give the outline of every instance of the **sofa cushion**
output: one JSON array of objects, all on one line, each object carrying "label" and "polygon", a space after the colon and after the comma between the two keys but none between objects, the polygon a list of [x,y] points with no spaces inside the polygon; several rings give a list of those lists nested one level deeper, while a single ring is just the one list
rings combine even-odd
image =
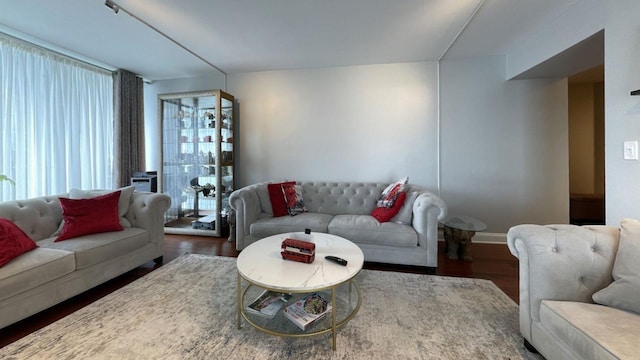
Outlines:
[{"label": "sofa cushion", "polygon": [[282,193],[285,201],[286,209],[289,215],[294,216],[302,213],[307,212],[307,210],[304,205],[304,201],[302,195],[302,189],[300,185],[290,184],[283,184],[281,188],[282,188]]},{"label": "sofa cushion", "polygon": [[38,245],[41,247],[70,251],[75,253],[76,265],[77,269],[82,269],[117,257],[126,254],[143,247],[149,243],[149,236],[148,231],[138,228],[125,228],[123,231],[99,233],[79,237],[58,242],[54,242],[55,238],[49,238],[38,241]]},{"label": "sofa cushion", "polygon": [[418,242],[418,238],[417,234],[412,227],[390,222],[380,223],[376,219],[369,215],[336,215],[331,221],[328,226],[328,233],[343,237],[357,243],[413,247],[417,246]]},{"label": "sofa cushion", "polygon": [[118,203],[120,195],[120,191],[114,192],[88,199],[74,199],[60,198],[60,203],[63,209],[63,226],[62,230],[55,241],[60,241],[69,239],[84,235],[113,231],[118,231],[123,229],[119,222],[118,209]]},{"label": "sofa cushion", "polygon": [[303,231],[307,228],[314,232],[321,232],[326,233],[328,225],[333,217],[332,215],[306,212],[293,217],[288,216],[284,217],[273,217],[269,216],[263,217],[257,220],[250,225],[250,235],[261,238],[277,234],[292,232],[299,232]]},{"label": "sofa cushion", "polygon": [[612,274],[614,282],[607,287],[593,294],[593,300],[597,303],[604,305],[611,306],[624,310],[632,311],[640,315],[640,221],[633,219],[623,219],[621,225],[619,245],[613,268]]},{"label": "sofa cushion", "polygon": [[72,272],[76,269],[74,256],[73,252],[39,247],[16,258],[5,266],[0,269],[0,300],[2,300],[31,289]]},{"label": "sofa cushion", "polygon": [[404,203],[397,214],[389,221],[400,224],[409,225],[413,224],[412,223],[413,217],[413,206],[418,196],[418,191],[412,191],[407,193]]},{"label": "sofa cushion", "polygon": [[4,218],[0,218],[0,268],[22,254],[37,248],[36,243],[24,233],[25,232],[15,224],[9,220]]},{"label": "sofa cushion", "polygon": [[398,197],[394,203],[391,207],[386,207],[382,206],[378,207],[372,211],[371,215],[379,222],[386,222],[390,221],[393,217],[397,215],[401,208],[404,204],[406,197],[406,192],[401,192]]},{"label": "sofa cushion", "polygon": [[295,182],[291,181],[292,182],[287,182],[268,184],[267,188],[269,196],[269,201],[271,204],[272,213],[274,217],[284,216],[288,215],[285,198],[282,187],[288,184],[295,185]]},{"label": "sofa cushion", "polygon": [[392,207],[400,194],[400,193],[404,192],[408,182],[408,177],[405,177],[391,184],[384,189],[380,197],[377,202],[378,207],[384,206],[385,207]]},{"label": "sofa cushion", "polygon": [[[120,191],[120,196],[118,202],[118,213],[120,225],[124,228],[129,227],[133,227],[131,223],[125,216],[128,211],[135,188],[134,186],[130,186],[126,187],[123,187],[116,190],[89,190],[71,189],[68,196],[69,199],[88,199],[118,191]],[[52,237],[57,236],[61,233],[64,226],[64,219],[55,232],[48,237]]]},{"label": "sofa cushion", "polygon": [[640,316],[635,314],[614,308],[595,304],[565,301],[555,301],[543,300],[540,309],[540,320],[543,327],[554,337],[571,349],[581,358],[605,359],[610,358],[628,359],[637,357],[637,342],[640,337]]},{"label": "sofa cushion", "polygon": [[71,189],[69,193],[69,198],[74,199],[85,199],[92,198],[110,193],[116,191],[120,191],[120,196],[118,202],[118,214],[121,226],[124,227],[130,227],[132,226],[128,219],[125,218],[125,215],[128,211],[133,193],[135,190],[135,186],[126,186],[128,187],[123,187],[116,190],[89,190]]}]

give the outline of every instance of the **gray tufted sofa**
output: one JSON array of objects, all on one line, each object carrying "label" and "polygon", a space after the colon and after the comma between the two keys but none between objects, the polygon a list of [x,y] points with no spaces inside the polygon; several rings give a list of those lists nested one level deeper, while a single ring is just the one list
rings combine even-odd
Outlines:
[{"label": "gray tufted sofa", "polygon": [[419,186],[409,184],[407,190],[408,195],[403,210],[408,212],[405,221],[380,223],[370,215],[380,195],[388,184],[380,183],[342,182],[297,182],[302,188],[303,201],[308,212],[293,216],[274,217],[267,188],[268,183],[264,182],[239,189],[231,194],[230,203],[236,214],[236,248],[241,250],[256,240],[280,233],[304,231],[306,227],[315,232],[329,233],[343,237],[352,241],[362,249],[366,261],[430,267],[433,271],[437,266],[437,245],[438,221],[443,219],[447,212],[446,204],[437,196]]},{"label": "gray tufted sofa", "polygon": [[613,282],[612,271],[618,248],[620,230],[616,227],[607,226],[543,225],[518,225],[510,229],[507,235],[509,250],[519,259],[520,307],[520,329],[525,341],[525,346],[531,350],[538,350],[546,359],[638,359],[637,341],[640,337],[640,316],[631,312],[597,304],[592,301],[592,295]]},{"label": "gray tufted sofa", "polygon": [[52,236],[62,222],[62,210],[58,198],[69,194],[39,197],[25,200],[0,203],[0,216],[9,219],[17,225],[38,244],[38,248],[19,256],[0,268],[0,329],[25,318],[139,266],[151,260],[161,261],[163,256],[164,230],[164,214],[170,205],[170,197],[163,194],[134,192],[125,216],[132,226],[119,231],[87,235],[58,242]]}]

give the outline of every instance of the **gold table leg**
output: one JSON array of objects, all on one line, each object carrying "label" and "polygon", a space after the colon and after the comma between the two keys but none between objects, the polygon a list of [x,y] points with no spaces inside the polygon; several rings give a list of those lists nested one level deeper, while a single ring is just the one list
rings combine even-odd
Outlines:
[{"label": "gold table leg", "polygon": [[238,291],[237,297],[238,301],[237,310],[237,325],[238,329],[241,329],[241,315],[243,299],[242,299],[241,278],[239,271],[238,274],[237,292]]},{"label": "gold table leg", "polygon": [[333,349],[335,352],[337,345],[336,346],[337,331],[337,313],[336,292],[336,286],[333,286],[332,289],[332,331]]}]

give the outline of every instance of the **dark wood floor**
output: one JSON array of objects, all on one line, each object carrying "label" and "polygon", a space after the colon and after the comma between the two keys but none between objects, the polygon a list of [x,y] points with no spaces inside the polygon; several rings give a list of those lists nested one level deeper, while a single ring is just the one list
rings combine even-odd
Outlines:
[{"label": "dark wood floor", "polygon": [[[437,275],[488,279],[492,281],[517,303],[518,299],[518,260],[510,254],[506,244],[473,244],[473,261],[451,260],[447,259],[443,252],[444,243],[440,242]],[[150,262],[146,264],[77,296],[10,326],[0,329],[0,348],[5,346],[89,304],[156,269],[160,266]],[[224,238],[215,238],[195,236],[175,235],[166,235],[164,264],[185,253],[192,253],[236,257],[238,253],[235,249],[235,244],[229,242]],[[364,269],[418,273],[425,273],[424,269],[415,267],[370,263],[365,263]]]}]

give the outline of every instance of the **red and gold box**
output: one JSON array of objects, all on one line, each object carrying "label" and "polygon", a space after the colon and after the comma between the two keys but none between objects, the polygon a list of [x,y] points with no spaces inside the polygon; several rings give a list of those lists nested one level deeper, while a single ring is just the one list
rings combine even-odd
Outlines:
[{"label": "red and gold box", "polygon": [[281,248],[281,254],[283,259],[288,260],[306,263],[312,263],[315,258],[315,243],[296,239],[287,238],[282,241]]}]

